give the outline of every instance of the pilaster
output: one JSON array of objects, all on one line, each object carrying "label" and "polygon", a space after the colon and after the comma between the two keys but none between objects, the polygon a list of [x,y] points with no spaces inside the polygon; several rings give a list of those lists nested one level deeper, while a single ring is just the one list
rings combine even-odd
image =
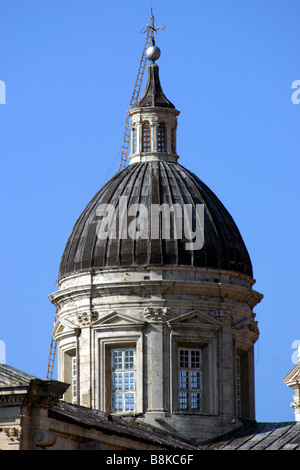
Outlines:
[{"label": "pilaster", "polygon": [[300,385],[299,383],[298,388],[295,389],[295,393],[293,397],[293,403],[292,401],[291,406],[294,410],[295,420],[296,421],[300,422]]},{"label": "pilaster", "polygon": [[147,412],[156,413],[164,413],[166,410],[166,399],[168,384],[166,378],[166,355],[169,348],[166,343],[166,326],[165,322],[168,312],[166,308],[151,308],[144,308],[144,313],[145,317],[148,322],[147,335],[148,383],[148,407]]},{"label": "pilaster", "polygon": [[219,384],[219,392],[220,414],[224,416],[235,416],[234,396],[233,391],[235,389],[234,384],[234,371],[235,357],[233,354],[233,345],[232,322],[231,314],[222,310],[217,315],[217,319],[221,322],[222,326],[219,333],[219,359],[218,364],[220,379]]}]

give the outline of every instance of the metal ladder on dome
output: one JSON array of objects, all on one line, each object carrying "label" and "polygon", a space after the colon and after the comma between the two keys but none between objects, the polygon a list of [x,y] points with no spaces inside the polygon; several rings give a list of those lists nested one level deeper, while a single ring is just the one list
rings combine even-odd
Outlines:
[{"label": "metal ladder on dome", "polygon": [[54,321],[52,334],[51,339],[49,355],[48,361],[47,374],[47,380],[52,380],[54,367],[56,352],[57,343],[56,342],[54,338],[54,329],[57,319],[57,308],[56,311]]},{"label": "metal ladder on dome", "polygon": [[[159,29],[164,29],[165,27],[163,25],[157,28],[154,27],[154,18],[151,7],[151,14],[152,26],[148,25],[144,30],[141,30],[142,33],[147,32],[143,50],[135,83],[133,93],[130,102],[126,117],[126,121],[123,140],[121,158],[120,166],[117,172],[118,173],[125,168],[127,164],[129,144],[130,140],[130,121],[129,112],[132,106],[132,104],[136,102],[139,96],[144,74],[147,57],[146,52],[149,45],[155,32],[157,33]],[[57,319],[57,310],[56,310],[53,329],[50,346],[47,371],[47,379],[51,381],[53,374],[55,360],[57,344],[54,338],[54,329]]]},{"label": "metal ladder on dome", "polygon": [[[146,55],[146,51],[151,40],[154,32],[150,29],[148,29],[142,55],[140,62],[132,96],[130,102],[126,117],[126,121],[123,141],[122,148],[120,165],[119,170],[115,173],[118,173],[123,170],[126,166],[127,162],[129,145],[130,139],[130,119],[129,112],[132,106],[138,99],[144,74],[147,57]],[[53,332],[52,332],[48,361],[47,374],[47,379],[50,380],[52,379],[55,360],[56,352],[56,343]],[[53,331],[57,320],[57,309],[56,312],[54,322]]]},{"label": "metal ladder on dome", "polygon": [[146,54],[147,49],[151,42],[154,31],[148,28],[145,42],[140,62],[136,79],[132,96],[130,102],[126,117],[125,127],[123,141],[122,146],[120,166],[117,172],[118,173],[126,167],[127,163],[129,146],[130,138],[130,118],[129,113],[133,104],[137,101],[139,96],[144,74],[147,57]]}]

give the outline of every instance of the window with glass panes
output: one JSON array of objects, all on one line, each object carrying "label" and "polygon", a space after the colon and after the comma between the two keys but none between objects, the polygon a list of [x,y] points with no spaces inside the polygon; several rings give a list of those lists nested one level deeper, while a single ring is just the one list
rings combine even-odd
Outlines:
[{"label": "window with glass panes", "polygon": [[77,360],[76,356],[72,356],[72,403],[75,404],[77,403]]},{"label": "window with glass panes", "polygon": [[160,123],[158,126],[157,131],[157,146],[158,152],[165,152],[166,150],[166,132],[164,123]]},{"label": "window with glass panes", "polygon": [[179,354],[178,361],[178,371],[179,389],[178,393],[179,403],[178,403],[180,411],[202,411],[202,358],[201,349],[193,349],[187,348],[185,349],[179,349],[178,354]]},{"label": "window with glass panes", "polygon": [[142,126],[142,151],[147,152],[151,151],[151,136],[150,125],[148,121],[145,121]]},{"label": "window with glass panes", "polygon": [[135,410],[136,374],[136,369],[135,348],[120,348],[111,350],[112,378],[112,412],[127,412]]},{"label": "window with glass panes", "polygon": [[171,151],[174,153],[176,153],[176,129],[174,128],[172,128],[171,133]]},{"label": "window with glass panes", "polygon": [[241,393],[240,374],[240,358],[238,355],[236,358],[236,379],[237,397],[237,412],[238,416],[241,416]]}]

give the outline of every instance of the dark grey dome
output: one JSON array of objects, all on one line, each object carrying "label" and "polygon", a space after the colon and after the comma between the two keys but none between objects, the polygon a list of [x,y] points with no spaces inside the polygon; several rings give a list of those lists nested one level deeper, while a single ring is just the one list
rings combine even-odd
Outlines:
[{"label": "dark grey dome", "polygon": [[[162,161],[149,161],[151,162],[131,164],[121,172],[112,177],[94,197],[83,212],[75,224],[67,242],[61,261],[59,273],[59,279],[72,274],[93,269],[146,266],[189,266],[228,270],[253,276],[251,260],[239,231],[231,216],[217,197],[198,177],[177,163],[173,163]],[[99,217],[97,210],[100,204],[110,204],[118,209],[119,196],[127,196],[128,206],[137,203],[142,204],[148,208],[153,204],[193,204],[204,204],[204,246],[198,250],[187,250],[185,247],[186,239],[165,239],[152,239],[149,232],[149,239],[115,238],[98,239],[97,232]]]}]

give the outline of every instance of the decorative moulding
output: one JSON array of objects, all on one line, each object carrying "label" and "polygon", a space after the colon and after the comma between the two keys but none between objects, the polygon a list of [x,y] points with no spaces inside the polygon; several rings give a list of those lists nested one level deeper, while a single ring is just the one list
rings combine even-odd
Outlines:
[{"label": "decorative moulding", "polygon": [[92,326],[98,329],[114,328],[118,329],[121,328],[144,327],[145,324],[146,323],[136,318],[133,318],[123,314],[113,311],[104,317],[95,322]]},{"label": "decorative moulding", "polygon": [[217,320],[211,316],[202,312],[198,310],[195,310],[188,312],[172,319],[167,322],[168,325],[171,329],[186,328],[190,329],[213,330],[215,331],[221,328],[222,324]]}]

